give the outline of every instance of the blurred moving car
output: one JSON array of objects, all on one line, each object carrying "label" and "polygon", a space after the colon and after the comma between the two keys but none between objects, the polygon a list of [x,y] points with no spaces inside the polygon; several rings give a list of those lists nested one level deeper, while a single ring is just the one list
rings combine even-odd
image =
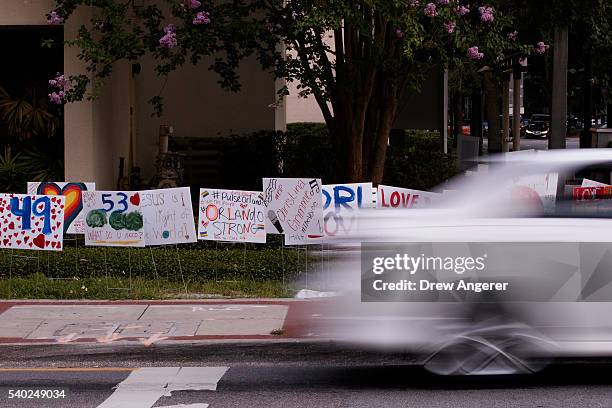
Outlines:
[{"label": "blurred moving car", "polygon": [[[380,350],[401,350],[417,354],[425,367],[434,373],[450,375],[499,374],[531,373],[540,370],[550,358],[565,356],[611,356],[612,349],[612,267],[601,270],[599,280],[586,276],[574,276],[551,298],[538,301],[513,301],[502,296],[473,301],[363,301],[363,245],[380,243],[526,243],[527,247],[540,243],[553,243],[553,251],[557,243],[612,243],[612,191],[606,187],[592,187],[610,194],[593,200],[576,200],[572,192],[581,178],[594,177],[600,183],[609,184],[612,167],[612,151],[605,149],[586,149],[567,151],[524,152],[489,159],[487,169],[444,185],[445,193],[438,204],[431,208],[398,210],[376,209],[359,211],[359,229],[331,245],[327,258],[334,260],[330,267],[334,274],[332,289],[341,294],[328,302],[326,311],[314,321],[332,338],[349,344]],[[506,268],[511,277],[531,279],[525,290],[550,284],[550,277],[567,272],[560,260],[529,271],[518,271],[509,263]],[[588,301],[583,293],[586,284],[599,301]],[[569,301],[560,294],[573,292],[579,293]],[[599,258],[592,254],[582,261],[596,263]]]}]

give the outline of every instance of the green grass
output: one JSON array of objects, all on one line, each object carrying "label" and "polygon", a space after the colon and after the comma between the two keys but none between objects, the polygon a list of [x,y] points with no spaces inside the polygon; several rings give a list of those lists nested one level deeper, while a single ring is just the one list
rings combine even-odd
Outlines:
[{"label": "green grass", "polygon": [[278,237],[272,237],[272,242],[265,245],[221,244],[207,242],[173,247],[147,248],[115,248],[85,247],[82,242],[66,241],[63,252],[0,251],[0,299],[162,299],[232,297],[290,297],[295,293],[289,282],[304,268],[304,253],[281,245]]}]

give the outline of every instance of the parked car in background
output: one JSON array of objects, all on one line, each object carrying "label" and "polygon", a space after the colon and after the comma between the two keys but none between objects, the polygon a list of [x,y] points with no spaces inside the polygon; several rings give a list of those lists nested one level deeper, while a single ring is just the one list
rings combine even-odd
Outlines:
[{"label": "parked car in background", "polygon": [[533,114],[525,130],[525,138],[547,138],[550,131],[550,115],[540,114]]}]

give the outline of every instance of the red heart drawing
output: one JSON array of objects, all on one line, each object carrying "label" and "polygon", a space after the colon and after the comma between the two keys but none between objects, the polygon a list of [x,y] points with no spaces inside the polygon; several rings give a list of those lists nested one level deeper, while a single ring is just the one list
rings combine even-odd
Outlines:
[{"label": "red heart drawing", "polygon": [[136,193],[130,197],[130,203],[131,203],[136,206],[138,206],[140,203],[140,197],[138,193]]},{"label": "red heart drawing", "polygon": [[11,222],[8,227],[10,229],[14,229],[15,225],[14,226],[14,222]]},{"label": "red heart drawing", "polygon": [[24,238],[24,242],[26,242],[27,244],[27,242],[30,238],[30,236],[25,236]]},{"label": "red heart drawing", "polygon": [[33,239],[34,246],[35,245],[39,248],[44,248],[46,242],[45,241],[45,236],[42,234],[40,234]]},{"label": "red heart drawing", "polygon": [[3,243],[5,246],[8,244],[9,240],[10,239],[5,239],[4,238]]},{"label": "red heart drawing", "polygon": [[16,240],[17,245],[20,245],[22,241],[20,240]]}]

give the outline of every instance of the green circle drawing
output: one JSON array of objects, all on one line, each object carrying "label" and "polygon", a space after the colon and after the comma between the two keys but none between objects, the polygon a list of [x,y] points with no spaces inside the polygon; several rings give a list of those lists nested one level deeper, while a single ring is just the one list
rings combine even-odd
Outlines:
[{"label": "green circle drawing", "polygon": [[86,222],[88,226],[92,228],[96,228],[103,227],[107,222],[106,214],[104,210],[98,209],[93,209],[95,210],[90,210],[86,217]]},{"label": "green circle drawing", "polygon": [[166,230],[167,231],[163,231],[162,236],[165,239],[169,238],[170,234],[170,232]]},{"label": "green circle drawing", "polygon": [[137,211],[133,211],[135,212],[128,213],[125,217],[125,228],[132,231],[137,231],[143,228],[143,218],[141,214]]},{"label": "green circle drawing", "polygon": [[113,212],[112,212],[109,219],[109,223],[112,228],[116,230],[126,229],[126,215],[119,211],[115,211]]}]

